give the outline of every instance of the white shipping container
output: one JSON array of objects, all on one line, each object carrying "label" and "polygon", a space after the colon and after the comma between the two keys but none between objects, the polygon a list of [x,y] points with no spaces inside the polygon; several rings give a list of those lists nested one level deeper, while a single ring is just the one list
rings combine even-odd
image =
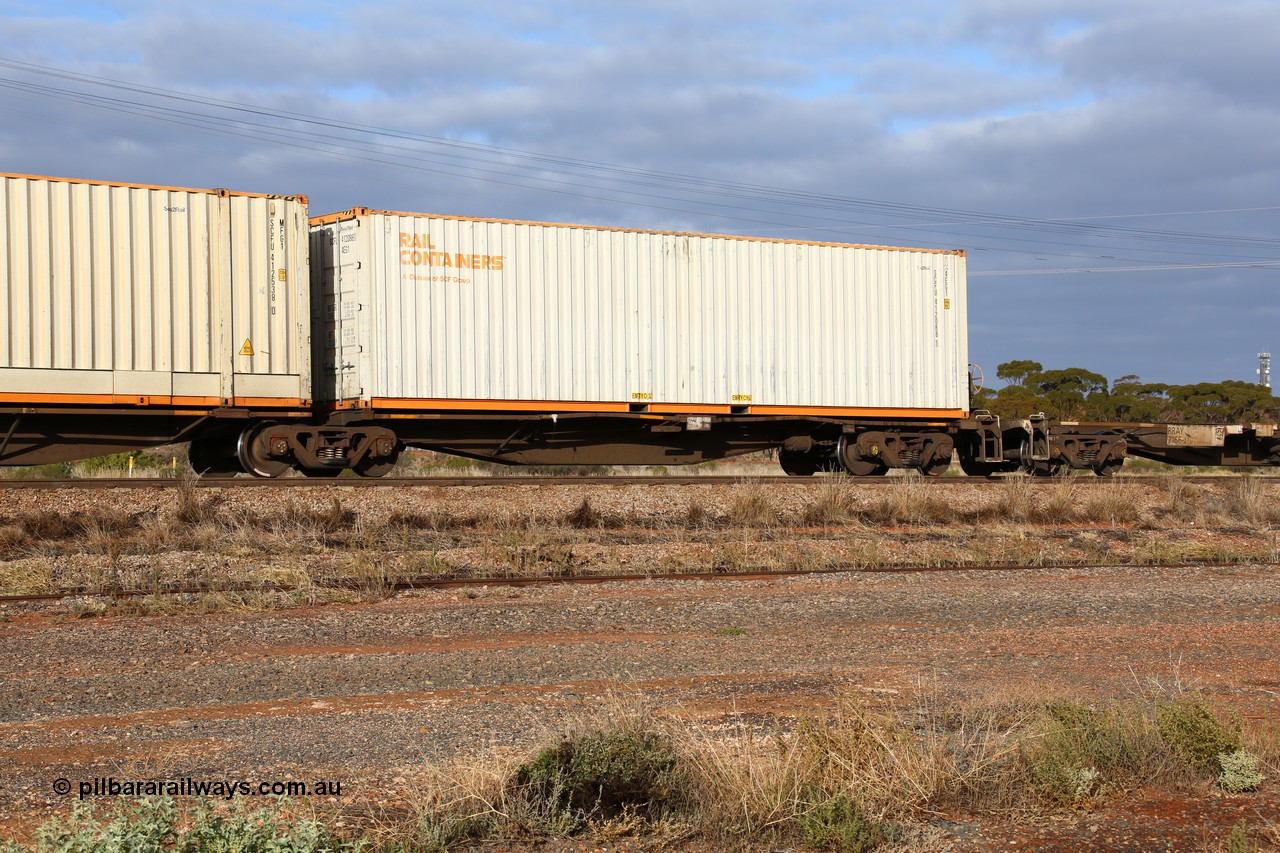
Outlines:
[{"label": "white shipping container", "polygon": [[919,250],[459,218],[357,209],[312,220],[313,300],[326,306],[325,360],[336,369],[320,379],[319,399],[381,408],[623,411],[906,416],[956,416],[968,409],[965,259],[961,251]]},{"label": "white shipping container", "polygon": [[89,403],[143,405],[296,405],[311,398],[309,269],[307,251],[308,213],[306,197],[287,197],[0,174],[0,400],[25,403]]}]

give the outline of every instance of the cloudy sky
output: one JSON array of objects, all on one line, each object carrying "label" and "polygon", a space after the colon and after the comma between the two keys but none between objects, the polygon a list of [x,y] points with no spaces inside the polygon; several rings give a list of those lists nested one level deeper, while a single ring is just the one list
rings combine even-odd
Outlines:
[{"label": "cloudy sky", "polygon": [[1256,353],[1280,344],[1280,2],[1112,0],[862,0],[593,2],[234,0],[198,4],[172,0],[0,0],[0,171],[308,195],[317,214],[355,206],[651,228],[966,249],[969,257],[971,356],[993,378],[996,364],[1017,357],[1170,383],[1255,378]]}]

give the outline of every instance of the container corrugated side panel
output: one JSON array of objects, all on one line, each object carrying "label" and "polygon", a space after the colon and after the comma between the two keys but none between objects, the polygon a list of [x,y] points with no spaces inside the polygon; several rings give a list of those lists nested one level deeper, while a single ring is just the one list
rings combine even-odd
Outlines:
[{"label": "container corrugated side panel", "polygon": [[887,249],[376,213],[362,215],[356,232],[369,259],[355,287],[370,313],[360,332],[361,350],[371,353],[356,383],[360,397],[420,401],[539,401],[896,409],[959,411],[967,407],[964,258],[957,253]]},{"label": "container corrugated side panel", "polygon": [[73,397],[86,402],[213,403],[254,389],[238,388],[232,373],[272,374],[272,395],[294,399],[311,396],[298,390],[309,382],[305,324],[269,341],[260,360],[256,355],[242,366],[232,365],[233,337],[239,330],[229,321],[233,298],[246,302],[244,325],[273,308],[267,284],[272,271],[241,263],[233,244],[232,231],[271,233],[265,211],[269,202],[289,209],[288,234],[277,242],[292,246],[290,257],[300,257],[304,301],[291,300],[292,312],[280,318],[307,317],[305,240],[307,229],[305,201],[221,195],[208,191],[0,175],[0,304],[0,394],[35,402]]}]

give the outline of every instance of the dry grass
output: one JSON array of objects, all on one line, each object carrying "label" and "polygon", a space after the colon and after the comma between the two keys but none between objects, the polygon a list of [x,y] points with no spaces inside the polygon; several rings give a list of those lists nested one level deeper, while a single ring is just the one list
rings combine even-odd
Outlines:
[{"label": "dry grass", "polygon": [[877,489],[865,507],[860,510],[861,517],[869,523],[896,526],[944,523],[957,519],[957,510],[939,490],[933,489],[922,476],[905,476],[897,479],[894,483]]},{"label": "dry grass", "polygon": [[[580,835],[599,843],[625,834],[687,840],[723,847],[816,845],[858,850],[925,837],[927,820],[940,813],[969,818],[1073,812],[1125,797],[1136,788],[1193,794],[1214,781],[1216,774],[1185,759],[1185,730],[1170,727],[1167,719],[1200,720],[1208,707],[1214,733],[1231,732],[1230,719],[1194,694],[1161,695],[1101,706],[1070,699],[1016,696],[975,703],[945,702],[923,691],[905,704],[875,709],[856,693],[841,694],[830,713],[766,729],[739,723],[727,728],[703,729],[617,702],[607,702],[561,732],[548,735],[548,745],[528,756],[492,751],[474,760],[422,768],[410,792],[412,820],[382,825],[381,841],[435,850],[460,843],[519,838],[531,840]],[[1247,730],[1242,737],[1267,772],[1274,772],[1280,738],[1273,727]],[[594,793],[581,801],[571,795],[584,781]]]},{"label": "dry grass", "polygon": [[584,497],[580,505],[563,517],[563,524],[576,529],[598,529],[605,527],[605,517],[593,507],[588,497]]},{"label": "dry grass", "polygon": [[692,499],[688,504],[685,512],[684,523],[685,527],[693,529],[707,528],[712,525],[713,520],[704,503],[696,499]]},{"label": "dry grass", "polygon": [[775,526],[780,519],[766,487],[759,483],[745,482],[735,487],[728,511],[728,518],[733,527],[760,528]]},{"label": "dry grass", "polygon": [[805,507],[801,515],[801,523],[806,526],[842,525],[857,519],[857,489],[844,475],[835,475],[819,484],[817,497]]},{"label": "dry grass", "polygon": [[1096,523],[1103,523],[1115,526],[1138,522],[1143,517],[1136,489],[1131,485],[1113,481],[1094,488],[1082,502],[1079,515],[1084,519]]},{"label": "dry grass", "polygon": [[1234,481],[1228,490],[1226,498],[1226,511],[1232,519],[1243,521],[1252,526],[1270,526],[1280,522],[1280,504],[1277,503],[1273,488],[1248,475],[1244,475]]},{"label": "dry grass", "polygon": [[[826,568],[906,565],[945,566],[1239,562],[1273,559],[1280,551],[1270,484],[1242,479],[1204,488],[1172,477],[1158,487],[1067,478],[1046,482],[1015,476],[981,490],[956,492],[917,476],[896,477],[875,486],[836,476],[779,487],[745,479],[724,491],[694,493],[657,508],[629,509],[606,491],[561,506],[505,504],[490,510],[460,510],[450,503],[408,505],[379,516],[349,497],[308,500],[305,493],[285,493],[271,501],[248,501],[186,483],[172,492],[171,502],[151,512],[105,502],[74,512],[57,505],[0,515],[0,592],[43,592],[69,588],[103,589],[117,582],[145,589],[212,580],[229,587],[286,576],[310,602],[357,594],[372,598],[391,589],[391,580],[425,566],[427,573],[482,577]],[[55,557],[59,571],[33,574],[22,569],[23,560]],[[356,582],[357,593],[327,590],[344,579]],[[257,596],[253,606],[278,601],[289,607],[294,598]]]},{"label": "dry grass", "polygon": [[1188,482],[1184,476],[1170,476],[1159,484],[1166,496],[1166,500],[1160,511],[1169,517],[1178,521],[1193,522],[1203,525],[1209,503],[1205,490],[1195,484]]}]

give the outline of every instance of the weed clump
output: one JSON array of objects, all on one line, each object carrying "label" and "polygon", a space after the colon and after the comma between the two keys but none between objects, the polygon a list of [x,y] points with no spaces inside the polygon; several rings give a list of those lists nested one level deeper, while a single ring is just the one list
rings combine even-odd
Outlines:
[{"label": "weed clump", "polygon": [[809,801],[797,816],[806,846],[822,849],[831,849],[848,853],[865,853],[887,843],[897,841],[899,834],[895,827],[870,818],[863,812],[847,793],[841,792],[833,796]]},{"label": "weed clump", "polygon": [[530,761],[517,769],[512,780],[512,792],[539,813],[563,818],[562,824],[576,828],[591,820],[616,818],[626,813],[656,818],[679,800],[676,778],[677,757],[671,739],[655,732],[621,728],[594,731],[562,740],[557,744],[541,751]]},{"label": "weed clump", "polygon": [[695,499],[689,502],[686,510],[684,522],[686,527],[691,528],[701,528],[709,526],[712,522],[711,516],[704,504]]},{"label": "weed clump", "polygon": [[1252,476],[1244,475],[1234,482],[1226,497],[1227,509],[1232,516],[1253,525],[1267,525],[1280,522],[1280,510],[1265,486]]},{"label": "weed clump", "polygon": [[222,497],[218,495],[199,495],[194,486],[185,481],[178,489],[177,502],[173,517],[177,523],[188,526],[195,526],[208,523],[216,523],[220,520]]},{"label": "weed clump", "polygon": [[879,494],[860,513],[871,523],[890,525],[921,525],[933,523],[947,523],[955,520],[955,511],[945,496],[938,494],[939,490],[932,488],[919,477],[904,477],[894,484],[878,490]]},{"label": "weed clump", "polygon": [[1243,749],[1238,749],[1232,752],[1219,754],[1218,758],[1221,769],[1217,779],[1219,787],[1229,793],[1239,793],[1256,789],[1265,779],[1259,768],[1259,758]]},{"label": "weed clump", "polygon": [[1139,502],[1132,488],[1125,485],[1111,483],[1088,497],[1083,506],[1081,513],[1083,519],[1113,525],[1131,523],[1139,521],[1142,515]]},{"label": "weed clump", "polygon": [[10,552],[28,543],[28,537],[22,526],[17,524],[0,524],[0,553]]},{"label": "weed clump", "polygon": [[846,523],[856,516],[856,501],[853,488],[839,476],[821,484],[816,499],[805,507],[802,514],[802,523],[807,526],[816,526]]},{"label": "weed clump", "polygon": [[451,529],[474,528],[478,522],[477,518],[454,516],[446,510],[430,510],[426,512],[404,511],[397,510],[392,512],[385,521],[385,527],[401,531],[423,531],[438,532]]},{"label": "weed clump", "polygon": [[1140,774],[1144,758],[1139,732],[1118,708],[1101,709],[1074,702],[1061,700],[1048,703],[1038,727],[1038,735],[1025,750],[1024,759],[1033,790],[1042,801],[1053,807],[1070,807],[1083,803],[1107,786],[1120,788]]},{"label": "weed clump", "polygon": [[578,529],[589,529],[600,528],[604,526],[604,516],[592,506],[588,497],[584,497],[580,505],[575,509],[565,515],[563,520],[566,525]]},{"label": "weed clump", "polygon": [[356,523],[358,516],[356,512],[344,506],[337,496],[331,498],[329,504],[321,508],[314,508],[303,506],[291,500],[278,518],[269,518],[263,519],[265,527],[276,532],[288,533],[301,529],[312,530],[325,535],[348,530]]},{"label": "weed clump", "polygon": [[1204,490],[1186,480],[1182,475],[1169,477],[1160,484],[1167,498],[1162,511],[1173,518],[1182,521],[1200,521],[1206,516],[1207,498]]},{"label": "weed clump", "polygon": [[1219,756],[1225,753],[1233,753],[1240,749],[1241,726],[1238,719],[1233,719],[1229,725],[1222,722],[1202,699],[1194,698],[1164,704],[1157,707],[1155,715],[1157,727],[1161,736],[1181,761],[1195,772],[1216,777],[1221,769]]},{"label": "weed clump", "polygon": [[729,511],[729,520],[738,527],[768,527],[777,523],[778,516],[763,487],[756,485],[748,485],[736,490]]}]

